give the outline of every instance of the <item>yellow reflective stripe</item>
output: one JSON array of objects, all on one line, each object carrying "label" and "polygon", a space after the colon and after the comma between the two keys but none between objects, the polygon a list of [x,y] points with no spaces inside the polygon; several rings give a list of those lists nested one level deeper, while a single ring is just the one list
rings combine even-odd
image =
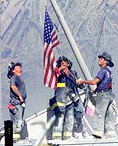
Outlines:
[{"label": "yellow reflective stripe", "polygon": [[111,135],[109,136],[115,135],[115,131],[107,131],[106,134]]},{"label": "yellow reflective stripe", "polygon": [[99,131],[95,131],[94,133],[97,137],[98,136],[102,137],[103,136],[103,132]]},{"label": "yellow reflective stripe", "polygon": [[53,110],[54,109],[58,106],[64,106],[65,104],[61,102],[56,102],[58,103],[54,103],[50,108]]},{"label": "yellow reflective stripe", "polygon": [[57,83],[57,87],[65,87],[65,83]]},{"label": "yellow reflective stripe", "polygon": [[52,136],[55,137],[61,137],[62,136],[62,132],[53,132]]},{"label": "yellow reflective stripe", "polygon": [[13,139],[20,139],[20,134],[13,134]]},{"label": "yellow reflective stripe", "polygon": [[72,136],[72,132],[68,131],[66,131],[62,134],[66,137],[68,137]]}]

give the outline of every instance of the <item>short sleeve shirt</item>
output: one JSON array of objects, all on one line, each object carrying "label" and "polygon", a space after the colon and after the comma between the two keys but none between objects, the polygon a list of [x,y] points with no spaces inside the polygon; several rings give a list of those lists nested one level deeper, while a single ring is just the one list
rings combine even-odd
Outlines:
[{"label": "short sleeve shirt", "polygon": [[15,85],[18,89],[24,100],[25,98],[26,100],[26,96],[27,97],[25,84],[21,76],[13,75],[10,80],[10,97],[12,98],[19,99],[18,95],[16,94],[14,94],[16,93],[12,90],[11,85]]},{"label": "short sleeve shirt", "polygon": [[100,81],[97,85],[96,93],[97,92],[99,92],[108,88],[108,84],[112,82],[112,77],[111,72],[108,68],[104,68],[100,70],[97,75],[96,78],[100,79]]}]

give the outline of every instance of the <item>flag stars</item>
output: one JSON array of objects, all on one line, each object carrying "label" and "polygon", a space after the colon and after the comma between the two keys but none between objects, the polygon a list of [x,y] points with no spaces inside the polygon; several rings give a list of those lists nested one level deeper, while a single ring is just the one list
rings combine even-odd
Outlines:
[{"label": "flag stars", "polygon": [[44,30],[44,40],[46,43],[50,43],[51,41],[51,35],[53,28],[53,24],[47,12],[46,11],[45,17]]}]

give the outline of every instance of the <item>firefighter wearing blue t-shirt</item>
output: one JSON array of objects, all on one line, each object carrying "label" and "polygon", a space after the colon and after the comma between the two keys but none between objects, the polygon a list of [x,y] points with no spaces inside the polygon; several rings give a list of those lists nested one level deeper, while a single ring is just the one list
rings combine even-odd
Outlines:
[{"label": "firefighter wearing blue t-shirt", "polygon": [[9,109],[10,117],[13,122],[13,132],[15,133],[14,135],[14,137],[17,132],[17,136],[19,135],[20,137],[18,138],[24,139],[26,135],[24,136],[23,130],[25,123],[25,121],[23,120],[25,108],[25,103],[26,97],[27,97],[25,84],[22,78],[22,64],[18,62],[17,63],[11,62],[8,67],[8,72],[7,76],[10,80],[10,99],[8,107]]},{"label": "firefighter wearing blue t-shirt", "polygon": [[[52,134],[53,139],[65,139],[69,138],[74,135],[73,134],[73,132],[75,137],[77,134],[82,132],[83,128],[82,120],[83,112],[82,102],[79,99],[78,89],[78,85],[76,82],[77,78],[77,74],[76,71],[71,70],[72,64],[72,63],[70,60],[63,56],[61,56],[57,61],[57,66],[56,71],[58,79],[57,88],[55,91],[54,97],[51,99],[50,100],[50,106],[52,110],[54,110],[56,118],[55,124],[53,128],[53,136]],[[82,88],[82,85],[80,85],[79,88]]]},{"label": "firefighter wearing blue t-shirt", "polygon": [[114,126],[115,116],[112,109],[110,105],[111,105],[113,101],[112,86],[112,76],[111,72],[107,66],[111,67],[115,66],[114,65],[112,61],[111,54],[110,56],[107,52],[103,52],[102,55],[100,55],[98,56],[99,60],[98,62],[101,69],[98,73],[94,80],[85,81],[78,81],[78,84],[85,83],[83,84],[95,85],[96,83],[97,87],[95,91],[97,95],[96,102],[96,108],[94,118],[94,132],[93,136],[96,138],[113,138],[116,134],[114,129],[116,128]]}]

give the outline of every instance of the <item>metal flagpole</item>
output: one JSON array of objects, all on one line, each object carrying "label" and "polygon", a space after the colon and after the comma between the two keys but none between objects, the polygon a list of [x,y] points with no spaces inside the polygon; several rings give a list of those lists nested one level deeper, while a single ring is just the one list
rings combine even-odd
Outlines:
[{"label": "metal flagpole", "polygon": [[[1,46],[2,48],[1,43],[1,38],[0,40],[0,126],[3,124],[2,121],[3,123],[2,119],[3,121],[2,116],[2,85],[1,72]],[[1,34],[1,16],[0,18],[0,36]]]},{"label": "metal flagpole", "polygon": [[[56,14],[65,33],[68,40],[72,48],[72,50],[76,58],[78,63],[85,78],[85,79],[90,80],[92,80],[92,77],[88,69],[82,56],[76,43],[67,24],[61,12],[59,7],[56,2],[56,0],[50,0]],[[96,88],[95,84],[94,86],[89,85],[89,86],[91,90],[95,90],[95,86]]]}]

